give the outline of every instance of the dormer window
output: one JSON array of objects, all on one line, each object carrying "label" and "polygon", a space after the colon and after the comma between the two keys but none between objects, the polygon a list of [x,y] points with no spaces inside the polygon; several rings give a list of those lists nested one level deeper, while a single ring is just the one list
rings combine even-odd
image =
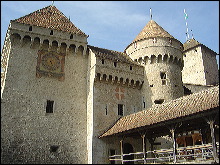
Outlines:
[{"label": "dormer window", "polygon": [[172,40],[170,38],[169,42],[172,46]]},{"label": "dormer window", "polygon": [[134,46],[135,50],[137,47],[137,43],[135,41]]}]

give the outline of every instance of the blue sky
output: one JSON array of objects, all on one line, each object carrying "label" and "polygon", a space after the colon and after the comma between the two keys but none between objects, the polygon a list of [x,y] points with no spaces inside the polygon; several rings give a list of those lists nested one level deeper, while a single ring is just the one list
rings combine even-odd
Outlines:
[{"label": "blue sky", "polygon": [[[88,35],[89,35],[88,44],[90,45],[117,51],[123,52],[127,45],[129,45],[147,23],[150,19],[150,8],[152,8],[152,12],[153,20],[155,21],[169,33],[181,42],[184,43],[186,40],[186,28],[184,16],[184,10],[185,8],[188,15],[187,21],[191,39],[191,29],[195,39],[219,54],[219,1],[54,1],[54,5],[65,15],[80,29]],[[13,20],[50,5],[52,4],[52,1],[1,1],[1,48],[4,42],[5,36],[10,20]],[[217,56],[217,61],[218,60],[219,56]]]}]

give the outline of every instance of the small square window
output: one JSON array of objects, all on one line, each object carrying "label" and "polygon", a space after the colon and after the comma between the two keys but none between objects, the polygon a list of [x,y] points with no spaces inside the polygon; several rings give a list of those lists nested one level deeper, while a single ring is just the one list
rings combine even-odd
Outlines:
[{"label": "small square window", "polygon": [[123,116],[123,104],[118,104],[118,115]]},{"label": "small square window", "polygon": [[60,146],[54,145],[52,146],[50,146],[50,152],[57,152],[59,147]]},{"label": "small square window", "polygon": [[54,101],[48,100],[47,99],[46,112],[47,113],[53,113],[53,109]]},{"label": "small square window", "polygon": [[162,80],[162,85],[166,85],[166,80]]}]

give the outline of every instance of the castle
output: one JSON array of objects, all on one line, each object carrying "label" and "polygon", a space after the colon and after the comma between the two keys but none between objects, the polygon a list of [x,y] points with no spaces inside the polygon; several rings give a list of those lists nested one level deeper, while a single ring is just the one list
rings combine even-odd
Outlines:
[{"label": "castle", "polygon": [[[214,98],[218,97],[218,69],[215,52],[194,39],[189,40],[183,44],[158,25],[154,20],[150,20],[133,41],[125,48],[124,52],[119,52],[89,45],[87,41],[88,36],[78,28],[61,12],[54,6],[48,6],[17,19],[11,21],[7,32],[2,52],[1,95],[1,105],[2,109],[1,118],[1,144],[2,148],[1,157],[2,163],[82,163],[110,163],[109,155],[120,154],[120,139],[126,136],[119,133],[127,131],[133,135],[129,130],[137,130],[141,132],[144,125],[137,126],[140,121],[149,121],[148,116],[144,120],[126,121],[124,125],[119,125],[126,117],[130,120],[132,116],[147,112],[155,111],[164,105],[175,106],[181,109],[177,100],[188,102],[196,97],[202,98],[206,95],[208,102],[212,102],[211,107],[200,110],[215,109],[207,114],[213,116],[219,111],[214,108],[219,107],[219,103]],[[172,147],[172,141],[168,136],[154,138],[155,129],[146,140],[146,150],[164,147]],[[132,152],[142,151],[141,139],[137,138],[135,132],[135,136],[128,136],[124,141],[133,148]],[[187,97],[192,97],[187,101]],[[133,127],[127,129],[129,125]],[[199,93],[199,96],[193,95]]]}]

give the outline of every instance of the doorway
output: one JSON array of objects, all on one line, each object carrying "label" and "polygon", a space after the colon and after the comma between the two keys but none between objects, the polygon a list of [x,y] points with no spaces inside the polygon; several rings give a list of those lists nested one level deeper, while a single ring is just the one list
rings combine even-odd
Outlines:
[{"label": "doorway", "polygon": [[[132,145],[128,143],[125,143],[123,146],[123,154],[133,153],[134,151]],[[127,155],[123,157],[123,160],[133,160],[134,159],[134,155]],[[132,161],[127,161],[129,162],[124,162],[124,164],[134,164],[134,162]]]}]

